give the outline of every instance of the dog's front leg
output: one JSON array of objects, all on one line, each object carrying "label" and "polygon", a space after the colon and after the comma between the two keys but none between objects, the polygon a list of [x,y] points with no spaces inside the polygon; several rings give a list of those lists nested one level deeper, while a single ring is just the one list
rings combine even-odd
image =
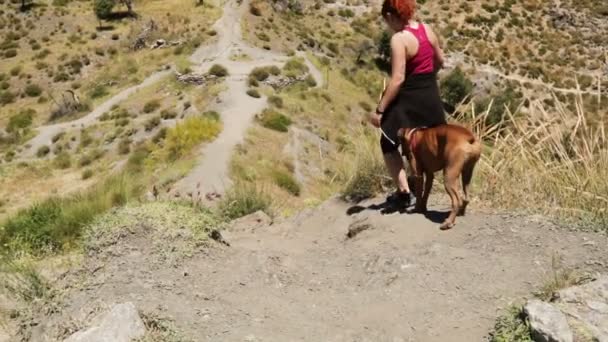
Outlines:
[{"label": "dog's front leg", "polygon": [[410,164],[413,175],[414,181],[414,187],[413,191],[416,199],[416,204],[412,213],[423,213],[427,210],[423,202],[423,194],[425,184],[424,175],[421,165],[417,162],[416,158],[412,155],[410,159]]}]

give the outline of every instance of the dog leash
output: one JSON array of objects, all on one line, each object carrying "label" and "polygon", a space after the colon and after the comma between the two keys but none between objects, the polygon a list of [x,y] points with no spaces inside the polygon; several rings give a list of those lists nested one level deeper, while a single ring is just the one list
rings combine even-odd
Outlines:
[{"label": "dog leash", "polygon": [[397,143],[396,143],[389,137],[388,136],[383,130],[380,126],[379,128],[382,134],[389,142],[395,146],[397,146]]}]

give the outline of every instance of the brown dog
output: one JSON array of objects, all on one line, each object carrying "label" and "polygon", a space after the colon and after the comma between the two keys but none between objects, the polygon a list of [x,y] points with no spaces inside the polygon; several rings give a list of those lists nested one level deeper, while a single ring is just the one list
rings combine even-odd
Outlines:
[{"label": "brown dog", "polygon": [[[464,215],[468,201],[467,188],[470,184],[474,168],[481,155],[481,146],[479,141],[470,130],[456,125],[446,124],[430,128],[400,128],[398,135],[402,140],[404,153],[409,161],[416,181],[414,187],[416,201],[415,212],[426,213],[428,198],[431,191],[434,178],[434,173],[443,169],[445,188],[452,201],[452,209],[448,217],[439,228],[444,230],[452,228],[455,224],[456,215]],[[464,199],[458,194],[458,179],[461,175],[464,195]],[[426,182],[423,180],[426,175]]]}]

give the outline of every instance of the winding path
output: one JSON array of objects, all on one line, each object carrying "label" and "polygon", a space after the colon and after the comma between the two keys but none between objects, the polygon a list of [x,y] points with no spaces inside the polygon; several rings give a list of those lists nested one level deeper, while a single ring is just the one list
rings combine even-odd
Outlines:
[{"label": "winding path", "polygon": [[[221,64],[229,70],[230,74],[225,81],[227,90],[220,94],[214,109],[220,113],[224,128],[217,139],[199,148],[197,165],[186,177],[176,183],[171,192],[174,196],[187,195],[205,201],[205,194],[212,192],[223,193],[230,184],[229,173],[230,158],[235,147],[242,141],[246,131],[254,116],[266,107],[266,97],[254,98],[247,95],[247,78],[252,69],[256,67],[271,65],[281,66],[288,60],[288,56],[250,46],[243,39],[241,31],[241,19],[248,6],[247,0],[240,3],[236,0],[228,0],[224,5],[223,15],[213,26],[218,38],[214,43],[199,47],[190,58],[195,72],[204,73],[214,64]],[[139,85],[128,88],[113,96],[84,117],[75,121],[39,127],[37,136],[28,142],[28,149],[23,153],[22,158],[33,158],[39,146],[51,144],[53,136],[63,131],[86,127],[94,124],[99,117],[113,106],[127,99],[141,89],[153,84],[173,72],[168,70],[152,74]],[[304,59],[318,86],[322,86],[323,82],[322,74],[309,60]],[[238,53],[249,56],[247,61],[231,61],[231,56]],[[302,53],[298,56],[305,57]]]}]

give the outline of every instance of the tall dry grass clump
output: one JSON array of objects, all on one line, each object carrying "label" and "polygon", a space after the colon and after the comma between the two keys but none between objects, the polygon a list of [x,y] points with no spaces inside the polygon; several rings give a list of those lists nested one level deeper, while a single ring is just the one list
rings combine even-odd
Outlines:
[{"label": "tall dry grass clump", "polygon": [[364,127],[358,127],[350,136],[353,138],[345,144],[344,158],[341,163],[341,167],[337,175],[338,181],[343,184],[342,195],[344,198],[352,201],[359,201],[373,196],[384,191],[391,181],[385,169],[383,158],[380,150],[378,133],[372,130]]},{"label": "tall dry grass clump", "polygon": [[514,116],[507,108],[505,118],[499,123],[489,126],[485,124],[492,103],[485,112],[477,114],[473,110],[461,119],[484,141],[485,148],[474,178],[476,182],[474,190],[483,203],[504,208],[515,208],[550,215],[574,224],[604,230],[608,229],[608,141],[606,137],[604,122],[589,122],[584,110],[582,97],[576,99],[576,111],[573,113],[555,97],[556,110],[547,110],[541,102],[532,102],[527,114]]}]

